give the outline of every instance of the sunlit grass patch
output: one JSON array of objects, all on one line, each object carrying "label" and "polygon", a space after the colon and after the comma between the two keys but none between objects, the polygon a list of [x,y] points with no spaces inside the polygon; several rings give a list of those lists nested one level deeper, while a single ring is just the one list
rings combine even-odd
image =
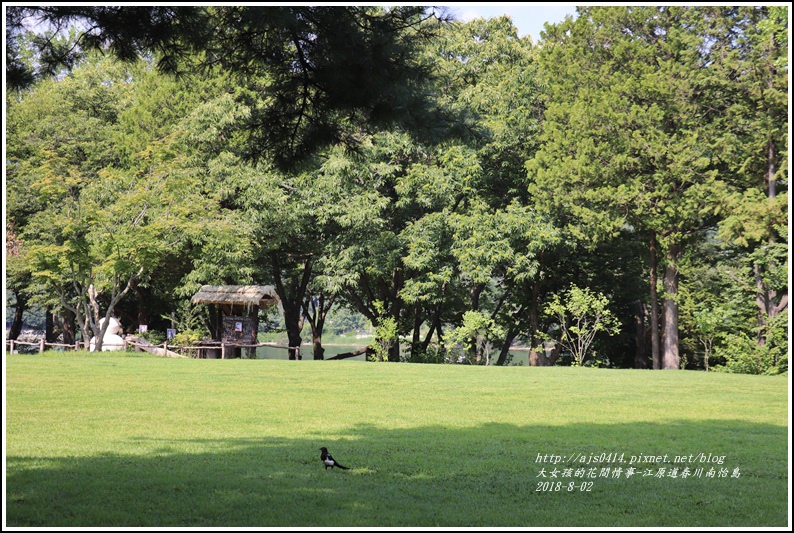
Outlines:
[{"label": "sunlit grass patch", "polygon": [[[7,356],[7,517],[10,526],[699,526],[785,526],[787,517],[787,381],[785,377],[572,368],[484,367],[321,361],[229,360],[185,360],[66,355]],[[624,476],[631,456],[687,456],[701,453],[723,457],[728,477]],[[325,470],[319,458],[319,447],[326,446],[349,471]],[[589,458],[622,453],[624,463],[578,464],[573,457]],[[598,468],[595,478],[576,477],[578,468]],[[643,470],[684,465],[636,463]],[[606,467],[623,469],[619,477],[601,476]],[[561,457],[556,463],[538,463],[538,455]]]}]

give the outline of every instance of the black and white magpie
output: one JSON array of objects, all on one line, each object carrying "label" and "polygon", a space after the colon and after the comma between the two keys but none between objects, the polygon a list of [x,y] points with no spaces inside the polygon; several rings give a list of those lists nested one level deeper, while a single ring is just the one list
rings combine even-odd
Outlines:
[{"label": "black and white magpie", "polygon": [[331,468],[336,467],[343,469],[350,469],[342,465],[337,462],[328,452],[326,447],[320,448],[321,454],[321,460],[323,461],[326,471],[330,466]]}]

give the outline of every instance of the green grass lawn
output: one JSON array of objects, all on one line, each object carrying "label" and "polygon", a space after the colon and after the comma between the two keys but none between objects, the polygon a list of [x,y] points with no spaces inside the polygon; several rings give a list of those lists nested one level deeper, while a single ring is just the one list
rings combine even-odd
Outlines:
[{"label": "green grass lawn", "polygon": [[[206,360],[95,355],[6,355],[7,526],[210,526],[450,526],[552,527],[557,526],[787,526],[788,515],[788,376],[767,377],[694,372],[369,363],[350,361]],[[323,445],[350,471],[325,470],[318,457]],[[612,453],[600,464],[581,464],[575,458]],[[700,455],[724,458],[722,464],[698,462]],[[537,462],[538,456],[559,456],[557,464]],[[676,457],[693,455],[693,463],[673,463]],[[649,456],[666,456],[669,462],[649,462]],[[626,476],[629,465],[638,473]]]}]

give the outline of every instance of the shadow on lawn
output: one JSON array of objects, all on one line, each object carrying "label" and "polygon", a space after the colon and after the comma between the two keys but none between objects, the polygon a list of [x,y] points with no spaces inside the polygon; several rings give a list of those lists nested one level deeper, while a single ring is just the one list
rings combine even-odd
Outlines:
[{"label": "shadow on lawn", "polygon": [[[392,430],[362,425],[333,440],[307,437],[251,439],[136,439],[142,455],[107,454],[93,457],[7,458],[7,521],[9,526],[277,526],[515,526],[786,526],[787,514],[787,428],[736,421],[683,422],[665,424],[633,423],[610,425],[582,424],[546,427],[487,424],[469,428],[424,427]],[[740,477],[712,478],[596,477],[590,490],[579,490],[586,477],[557,478],[564,483],[561,491],[538,492],[538,483],[555,479],[539,477],[542,469],[549,475],[556,465],[537,462],[539,454],[561,456],[557,469],[585,467],[627,468],[633,455],[693,455],[725,456],[724,468],[740,470]],[[570,456],[599,456],[603,453],[624,454],[624,463],[586,464],[574,464]],[[319,459],[319,446],[326,446],[350,471],[325,470]],[[644,462],[632,466],[657,472],[660,465]],[[570,482],[576,483],[573,492],[565,490]]]}]

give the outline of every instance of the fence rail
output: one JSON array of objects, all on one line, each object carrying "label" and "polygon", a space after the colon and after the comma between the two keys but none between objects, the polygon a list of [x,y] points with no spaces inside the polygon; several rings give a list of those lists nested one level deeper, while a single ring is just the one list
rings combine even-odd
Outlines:
[{"label": "fence rail", "polygon": [[[221,350],[221,358],[226,359],[227,349],[269,347],[290,350],[290,347],[271,343],[244,344],[217,342],[186,346],[169,345],[167,341],[161,344],[145,343],[124,339],[122,351],[128,351],[131,347],[137,351],[147,351],[153,348],[163,351],[165,357],[170,352],[179,354],[179,356],[194,358],[200,358],[201,350]],[[49,348],[56,347],[75,350],[85,349],[84,342],[78,342],[74,344],[52,343],[47,342],[43,339],[34,342],[6,339],[6,345],[7,351],[13,354],[16,346],[31,346],[38,347],[38,353],[42,353]],[[185,351],[192,355],[184,356]]]}]

